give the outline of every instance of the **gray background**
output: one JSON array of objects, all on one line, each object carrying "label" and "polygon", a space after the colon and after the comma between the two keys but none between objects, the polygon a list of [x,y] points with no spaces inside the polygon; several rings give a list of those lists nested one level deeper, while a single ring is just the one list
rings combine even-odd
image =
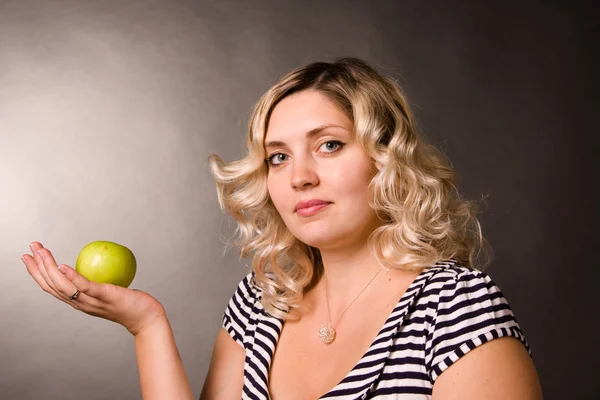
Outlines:
[{"label": "gray background", "polygon": [[80,313],[40,291],[19,259],[34,239],[52,249],[59,262],[73,265],[80,248],[92,240],[112,240],[130,247],[138,257],[139,269],[132,287],[150,292],[166,306],[195,396],[200,393],[224,307],[248,264],[233,250],[223,254],[225,241],[235,226],[220,212],[206,158],[215,151],[229,161],[242,156],[247,118],[254,102],[283,73],[304,63],[347,55],[361,57],[400,81],[409,95],[425,134],[448,154],[462,178],[462,187],[468,198],[487,198],[482,225],[495,250],[495,260],[488,271],[508,299],[530,343],[547,399],[592,398],[598,349],[589,324],[597,314],[595,271],[596,178],[592,180],[592,125],[597,106],[595,72],[591,57],[596,42],[597,6],[492,2],[402,1],[398,2],[216,1],[0,1],[0,263],[3,275],[0,288],[0,399],[140,399],[133,341],[127,331],[118,325]]}]

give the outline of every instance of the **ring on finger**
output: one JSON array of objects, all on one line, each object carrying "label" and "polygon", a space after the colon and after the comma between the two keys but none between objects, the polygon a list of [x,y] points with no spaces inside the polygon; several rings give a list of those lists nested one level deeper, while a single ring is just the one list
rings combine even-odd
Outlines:
[{"label": "ring on finger", "polygon": [[78,290],[68,299],[73,300],[77,299],[80,293],[80,290]]}]

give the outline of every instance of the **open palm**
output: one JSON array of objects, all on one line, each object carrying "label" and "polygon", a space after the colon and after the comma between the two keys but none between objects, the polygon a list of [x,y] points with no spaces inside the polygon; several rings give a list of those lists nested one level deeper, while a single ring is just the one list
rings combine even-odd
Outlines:
[{"label": "open palm", "polygon": [[[142,330],[151,325],[153,321],[165,316],[165,311],[162,305],[148,293],[138,290],[125,288],[110,284],[103,284],[90,281],[65,264],[58,265],[49,249],[44,248],[39,242],[33,242],[30,246],[32,254],[26,254],[22,256],[28,272],[43,290],[74,308],[90,315],[113,321],[123,326],[134,335],[139,334]],[[75,299],[70,298],[79,291]]]}]

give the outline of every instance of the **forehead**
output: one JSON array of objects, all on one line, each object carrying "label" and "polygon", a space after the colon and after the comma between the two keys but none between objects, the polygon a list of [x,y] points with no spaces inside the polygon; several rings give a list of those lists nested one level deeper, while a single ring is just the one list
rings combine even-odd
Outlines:
[{"label": "forehead", "polygon": [[283,141],[287,138],[292,138],[298,135],[303,135],[315,128],[326,125],[337,125],[352,131],[352,123],[344,111],[323,94],[317,91],[311,90],[305,90],[291,95],[281,100],[273,110],[270,117],[265,137],[265,141],[279,140]]}]

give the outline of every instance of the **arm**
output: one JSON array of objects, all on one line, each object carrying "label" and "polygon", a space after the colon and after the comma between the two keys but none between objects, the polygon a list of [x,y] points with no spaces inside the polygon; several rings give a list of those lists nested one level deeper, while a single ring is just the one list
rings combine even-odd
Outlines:
[{"label": "arm", "polygon": [[[27,270],[44,291],[58,299],[85,313],[113,321],[125,327],[134,337],[143,399],[192,399],[191,390],[175,342],[171,328],[162,305],[150,295],[142,291],[124,288],[115,285],[101,284],[90,281],[65,264],[58,266],[50,251],[42,247],[40,243],[35,242],[30,245],[33,255],[25,254],[22,258]],[[77,290],[79,296],[74,299],[70,297]]]},{"label": "arm", "polygon": [[208,373],[205,381],[200,400],[234,399],[241,398],[243,387],[244,373],[245,351],[239,344],[235,342],[224,328],[221,328],[217,336]]},{"label": "arm", "polygon": [[143,400],[166,399],[193,399],[191,388],[180,357],[168,319],[164,316],[155,320],[152,324],[143,330],[134,337],[140,380],[142,396]]},{"label": "arm", "polygon": [[488,342],[468,352],[441,374],[435,382],[433,388],[433,399],[438,400],[503,399],[526,400],[539,400],[543,399],[542,390],[536,370],[531,358],[523,345],[517,339],[509,337],[502,337]]}]

